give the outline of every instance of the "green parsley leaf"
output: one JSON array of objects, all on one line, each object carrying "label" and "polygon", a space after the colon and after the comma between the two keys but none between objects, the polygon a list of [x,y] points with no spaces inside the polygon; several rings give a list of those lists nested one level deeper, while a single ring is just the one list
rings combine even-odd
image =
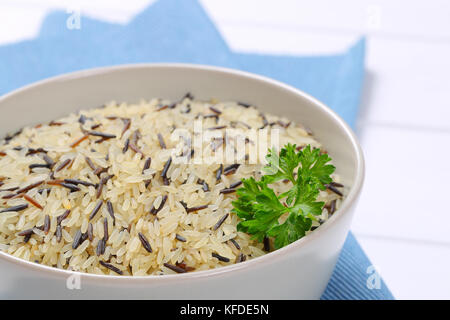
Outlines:
[{"label": "green parsley leaf", "polygon": [[[319,191],[324,189],[332,180],[330,175],[334,172],[335,167],[327,163],[332,159],[326,154],[321,154],[319,149],[312,149],[310,145],[297,152],[295,145],[286,144],[278,154],[275,149],[269,150],[266,159],[268,164],[263,170],[266,174],[257,182],[253,177],[243,180],[243,186],[237,190],[238,199],[233,202],[233,210],[241,220],[238,226],[238,231],[246,232],[253,235],[253,239],[261,241],[268,236],[274,238],[274,244],[277,249],[287,245],[303,237],[311,228],[313,218],[321,214],[325,202],[316,201]],[[277,196],[269,185],[281,180],[288,180],[294,185],[291,189]],[[289,216],[280,224],[280,219],[285,213]]]},{"label": "green parsley leaf", "polygon": [[274,244],[276,248],[280,248],[285,246],[305,236],[306,231],[310,230],[312,224],[312,220],[296,214],[295,212],[290,212],[289,216],[285,222],[272,227],[268,232],[268,236],[276,237],[275,238]]}]

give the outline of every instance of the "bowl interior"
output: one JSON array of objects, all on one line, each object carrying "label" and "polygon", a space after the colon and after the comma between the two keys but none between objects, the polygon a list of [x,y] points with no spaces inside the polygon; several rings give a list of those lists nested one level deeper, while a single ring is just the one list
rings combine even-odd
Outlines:
[{"label": "bowl interior", "polygon": [[270,79],[252,75],[247,73],[219,68],[177,64],[146,64],[95,69],[69,74],[42,81],[18,90],[0,98],[0,105],[3,115],[0,119],[0,135],[15,132],[23,126],[46,122],[82,109],[98,107],[111,100],[132,102],[157,97],[177,100],[187,92],[191,92],[197,99],[206,99],[215,98],[222,101],[241,101],[255,105],[262,111],[286,117],[311,129],[316,137],[328,150],[344,183],[348,186],[353,186],[357,177],[358,157],[358,147],[350,130],[339,117],[315,99],[291,87]]}]

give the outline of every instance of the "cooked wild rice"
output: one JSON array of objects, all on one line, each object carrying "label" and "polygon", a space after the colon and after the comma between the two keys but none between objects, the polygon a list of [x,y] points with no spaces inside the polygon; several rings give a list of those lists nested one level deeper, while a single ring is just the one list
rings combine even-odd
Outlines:
[{"label": "cooked wild rice", "polygon": [[[159,99],[132,104],[112,102],[101,108],[85,110],[50,123],[24,128],[16,134],[7,136],[0,148],[0,250],[20,258],[59,268],[97,274],[150,275],[182,273],[188,271],[210,269],[251,259],[266,254],[265,244],[252,241],[249,235],[235,230],[239,219],[231,210],[241,179],[252,176],[259,177],[262,164],[249,164],[247,154],[241,163],[181,164],[171,160],[174,150],[192,160],[196,155],[188,140],[179,151],[179,141],[173,141],[170,136],[175,129],[184,128],[193,133],[193,121],[201,119],[204,130],[224,131],[228,128],[238,128],[245,132],[251,128],[279,129],[280,147],[289,142],[302,146],[309,144],[315,147],[321,146],[305,128],[288,120],[259,112],[256,108],[241,102],[195,101],[191,95],[186,95],[181,101],[174,103]],[[314,229],[339,207],[341,199],[340,183],[333,183],[318,198],[327,203],[321,216],[313,224]],[[229,136],[203,142],[203,149],[212,152],[223,152],[225,146],[233,143]],[[279,182],[274,187],[277,192],[282,192],[290,187],[287,183]],[[246,149],[255,142],[246,137]]]}]

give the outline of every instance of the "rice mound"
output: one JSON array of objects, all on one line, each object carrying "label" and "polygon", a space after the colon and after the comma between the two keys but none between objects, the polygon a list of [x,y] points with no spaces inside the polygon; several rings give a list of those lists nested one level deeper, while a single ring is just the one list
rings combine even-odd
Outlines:
[{"label": "rice mound", "polygon": [[[188,148],[177,149],[179,142],[170,138],[174,130],[181,128],[193,133],[193,121],[200,121],[205,131],[214,129],[221,132],[229,128],[238,128],[244,132],[253,128],[279,129],[279,146],[289,142],[301,146],[322,147],[303,126],[269,114],[264,115],[254,107],[237,102],[199,101],[188,95],[176,103],[159,99],[132,104],[111,102],[100,108],[87,110],[44,124],[27,127],[5,139],[0,149],[0,250],[19,258],[58,268],[97,274],[145,276],[205,270],[240,262],[266,254],[263,244],[251,240],[251,236],[236,230],[239,219],[231,210],[236,195],[234,191],[242,178],[259,177],[263,162],[250,164],[247,157],[238,166],[231,163],[177,163],[171,158],[174,150],[193,160],[196,155]],[[313,224],[313,229],[323,223],[340,204],[340,196],[328,190],[320,193],[319,200],[327,202],[322,214]],[[226,138],[202,142],[202,149],[213,153],[222,151],[226,145],[234,143]],[[290,188],[289,183],[279,182],[273,186],[277,194]],[[253,141],[246,139],[246,153],[252,147]],[[335,181],[340,181],[337,175],[332,176]]]}]

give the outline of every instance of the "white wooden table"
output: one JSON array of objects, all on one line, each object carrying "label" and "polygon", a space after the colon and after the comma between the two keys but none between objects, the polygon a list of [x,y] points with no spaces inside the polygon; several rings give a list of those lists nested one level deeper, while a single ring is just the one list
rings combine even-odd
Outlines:
[{"label": "white wooden table", "polygon": [[[367,34],[367,73],[357,131],[361,139],[367,162],[367,179],[352,229],[366,252],[386,281],[396,298],[450,298],[450,204],[449,200],[450,162],[450,2],[445,0],[412,1],[364,0],[319,0],[313,1],[279,0],[201,0],[205,7],[232,49],[237,51],[271,53],[304,54],[334,53],[346,48],[363,34]],[[102,20],[125,23],[153,1],[147,0],[78,0],[0,0],[0,45],[34,37],[45,15],[52,9],[81,9],[82,13]]]}]

